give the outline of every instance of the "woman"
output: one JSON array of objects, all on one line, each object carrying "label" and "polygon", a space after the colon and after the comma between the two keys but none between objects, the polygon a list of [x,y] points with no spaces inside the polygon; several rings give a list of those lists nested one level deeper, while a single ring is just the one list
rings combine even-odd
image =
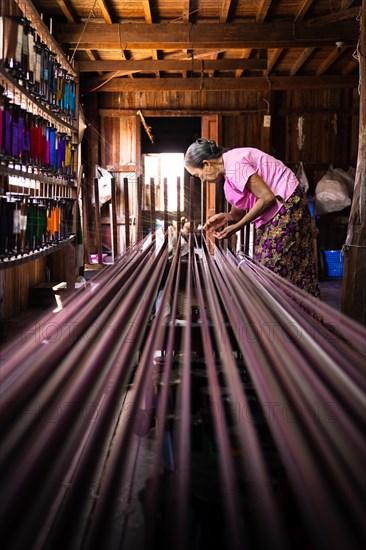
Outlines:
[{"label": "woman", "polygon": [[188,148],[185,157],[185,166],[190,174],[208,182],[219,183],[224,177],[224,192],[231,209],[229,213],[219,213],[209,218],[203,228],[205,230],[215,230],[214,236],[220,240],[231,236],[247,224],[254,222],[256,230],[254,259],[294,284],[315,296],[319,296],[317,269],[312,245],[310,213],[306,198],[293,172],[279,160],[257,149],[249,147],[239,148],[226,151],[212,140],[199,139]]}]

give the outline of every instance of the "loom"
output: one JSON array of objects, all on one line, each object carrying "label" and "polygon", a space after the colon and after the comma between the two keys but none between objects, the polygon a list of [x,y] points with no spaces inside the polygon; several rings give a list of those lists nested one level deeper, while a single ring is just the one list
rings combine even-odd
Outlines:
[{"label": "loom", "polygon": [[211,548],[236,550],[244,548],[360,548],[365,540],[365,438],[365,328],[251,261],[246,255],[219,248],[191,231],[187,255],[181,256],[179,243],[172,255],[167,240],[145,239],[131,245],[116,262],[100,271],[91,282],[57,313],[49,313],[23,333],[21,345],[3,358],[1,389],[1,470],[2,474],[1,531],[7,549],[164,549]]}]

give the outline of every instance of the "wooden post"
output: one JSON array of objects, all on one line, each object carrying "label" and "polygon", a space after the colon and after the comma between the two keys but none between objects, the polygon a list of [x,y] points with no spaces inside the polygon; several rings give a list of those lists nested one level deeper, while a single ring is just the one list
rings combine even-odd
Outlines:
[{"label": "wooden post", "polygon": [[125,229],[125,241],[126,249],[128,249],[130,245],[130,222],[129,217],[130,219],[129,208],[129,197],[128,178],[124,178],[123,180],[124,198],[124,207]]},{"label": "wooden post", "polygon": [[152,240],[155,241],[156,235],[156,222],[155,201],[155,182],[153,177],[151,178],[150,179],[150,207],[151,217],[150,215],[151,223],[151,230]]},{"label": "wooden post", "polygon": [[111,177],[111,214],[110,218],[111,228],[112,250],[113,260],[113,263],[118,255],[117,238],[117,216],[116,193],[116,182],[115,177]]},{"label": "wooden post", "polygon": [[360,99],[358,155],[354,191],[346,241],[344,248],[344,271],[342,289],[342,312],[362,324],[366,325],[366,215],[365,211],[366,201],[366,0],[363,0],[361,12],[359,54]]},{"label": "wooden post", "polygon": [[76,269],[75,264],[76,257],[75,256],[75,241],[67,242],[66,247],[66,270],[67,294],[75,293],[75,273]]},{"label": "wooden post", "polygon": [[194,193],[195,181],[195,177],[190,177],[190,210],[189,214],[190,222],[190,232],[192,233],[194,230],[194,218],[195,214],[194,207]]},{"label": "wooden post", "polygon": [[[218,114],[213,115],[204,115],[201,119],[201,136],[207,139],[212,139],[219,145],[221,144],[222,130],[222,117]],[[218,197],[216,187],[220,187],[214,183],[206,182],[206,211],[201,214],[204,219],[204,222],[213,215],[218,212],[216,208],[218,201]]]},{"label": "wooden post", "polygon": [[179,176],[177,178],[177,234],[179,235],[181,228],[181,223],[180,218],[181,220],[181,211],[180,207],[181,203],[181,180]]},{"label": "wooden post", "polygon": [[98,94],[87,94],[85,97],[85,109],[88,113],[89,123],[85,130],[85,137],[83,140],[83,151],[82,155],[85,168],[85,185],[83,191],[83,202],[87,203],[86,231],[85,232],[88,236],[88,244],[86,262],[90,263],[90,252],[95,250],[97,246],[95,227],[95,217],[92,199],[95,186],[94,180],[95,176],[96,166],[101,164],[100,153],[100,143],[99,139],[100,131],[100,123],[98,115]]},{"label": "wooden post", "polygon": [[137,228],[136,226],[137,241],[141,240],[143,236],[142,219],[142,204],[143,180],[142,176],[138,176],[137,183],[137,218],[136,222]]},{"label": "wooden post", "polygon": [[101,225],[101,221],[99,201],[99,182],[98,178],[94,178],[95,208],[95,234],[96,242],[98,257],[98,263],[102,265],[102,244]]},{"label": "wooden post", "polygon": [[81,183],[82,195],[81,207],[82,205],[82,228],[83,232],[84,252],[84,263],[90,263],[90,236],[88,228],[89,228],[88,222],[89,218],[89,209],[88,207],[89,203],[87,195],[87,181],[83,175]]},{"label": "wooden post", "polygon": [[207,219],[206,220],[207,202],[207,185],[206,180],[201,180],[201,220],[202,226],[206,223]]},{"label": "wooden post", "polygon": [[164,234],[167,234],[168,228],[168,187],[167,178],[163,178],[163,192],[164,212]]}]

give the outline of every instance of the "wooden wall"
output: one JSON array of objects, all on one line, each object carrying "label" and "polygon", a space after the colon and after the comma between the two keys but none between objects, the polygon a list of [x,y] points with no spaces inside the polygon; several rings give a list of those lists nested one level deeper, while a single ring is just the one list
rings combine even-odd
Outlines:
[{"label": "wooden wall", "polygon": [[3,292],[3,314],[4,320],[19,314],[22,311],[28,308],[29,302],[29,289],[46,280],[46,257],[42,257],[31,262],[11,268],[6,269],[0,272],[0,281],[2,278]]},{"label": "wooden wall", "polygon": [[[117,253],[121,254],[125,248],[125,224],[131,225],[131,239],[134,235],[137,203],[136,199],[137,193],[137,179],[141,171],[140,130],[140,118],[136,115],[122,117],[112,116],[102,116],[100,120],[101,134],[103,138],[101,142],[101,165],[109,170],[115,176],[116,194],[117,236]],[[102,229],[105,243],[110,245],[110,232],[109,211],[104,207],[102,211]],[[124,199],[124,178],[128,180],[129,221],[125,219]]]},{"label": "wooden wall", "polygon": [[3,296],[1,315],[3,319],[8,319],[17,315],[28,308],[30,303],[30,290],[34,287],[48,280],[53,283],[67,282],[67,272],[69,267],[70,255],[68,245],[61,247],[56,251],[40,257],[36,259],[14,267],[0,270],[0,283],[2,287]]}]

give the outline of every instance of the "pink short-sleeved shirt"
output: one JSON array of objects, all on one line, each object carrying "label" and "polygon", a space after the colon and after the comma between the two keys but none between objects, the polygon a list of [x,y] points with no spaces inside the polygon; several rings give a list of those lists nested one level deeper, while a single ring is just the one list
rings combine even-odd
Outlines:
[{"label": "pink short-sleeved shirt", "polygon": [[[224,191],[226,199],[230,204],[242,210],[250,210],[256,202],[257,198],[245,188],[249,177],[255,173],[259,175],[270,188],[275,195],[286,201],[291,196],[298,184],[295,174],[279,160],[255,148],[246,147],[233,149],[228,151],[223,154],[223,158],[225,173]],[[281,208],[282,204],[278,199],[276,203],[254,221],[256,228],[267,222],[273,218]]]}]

